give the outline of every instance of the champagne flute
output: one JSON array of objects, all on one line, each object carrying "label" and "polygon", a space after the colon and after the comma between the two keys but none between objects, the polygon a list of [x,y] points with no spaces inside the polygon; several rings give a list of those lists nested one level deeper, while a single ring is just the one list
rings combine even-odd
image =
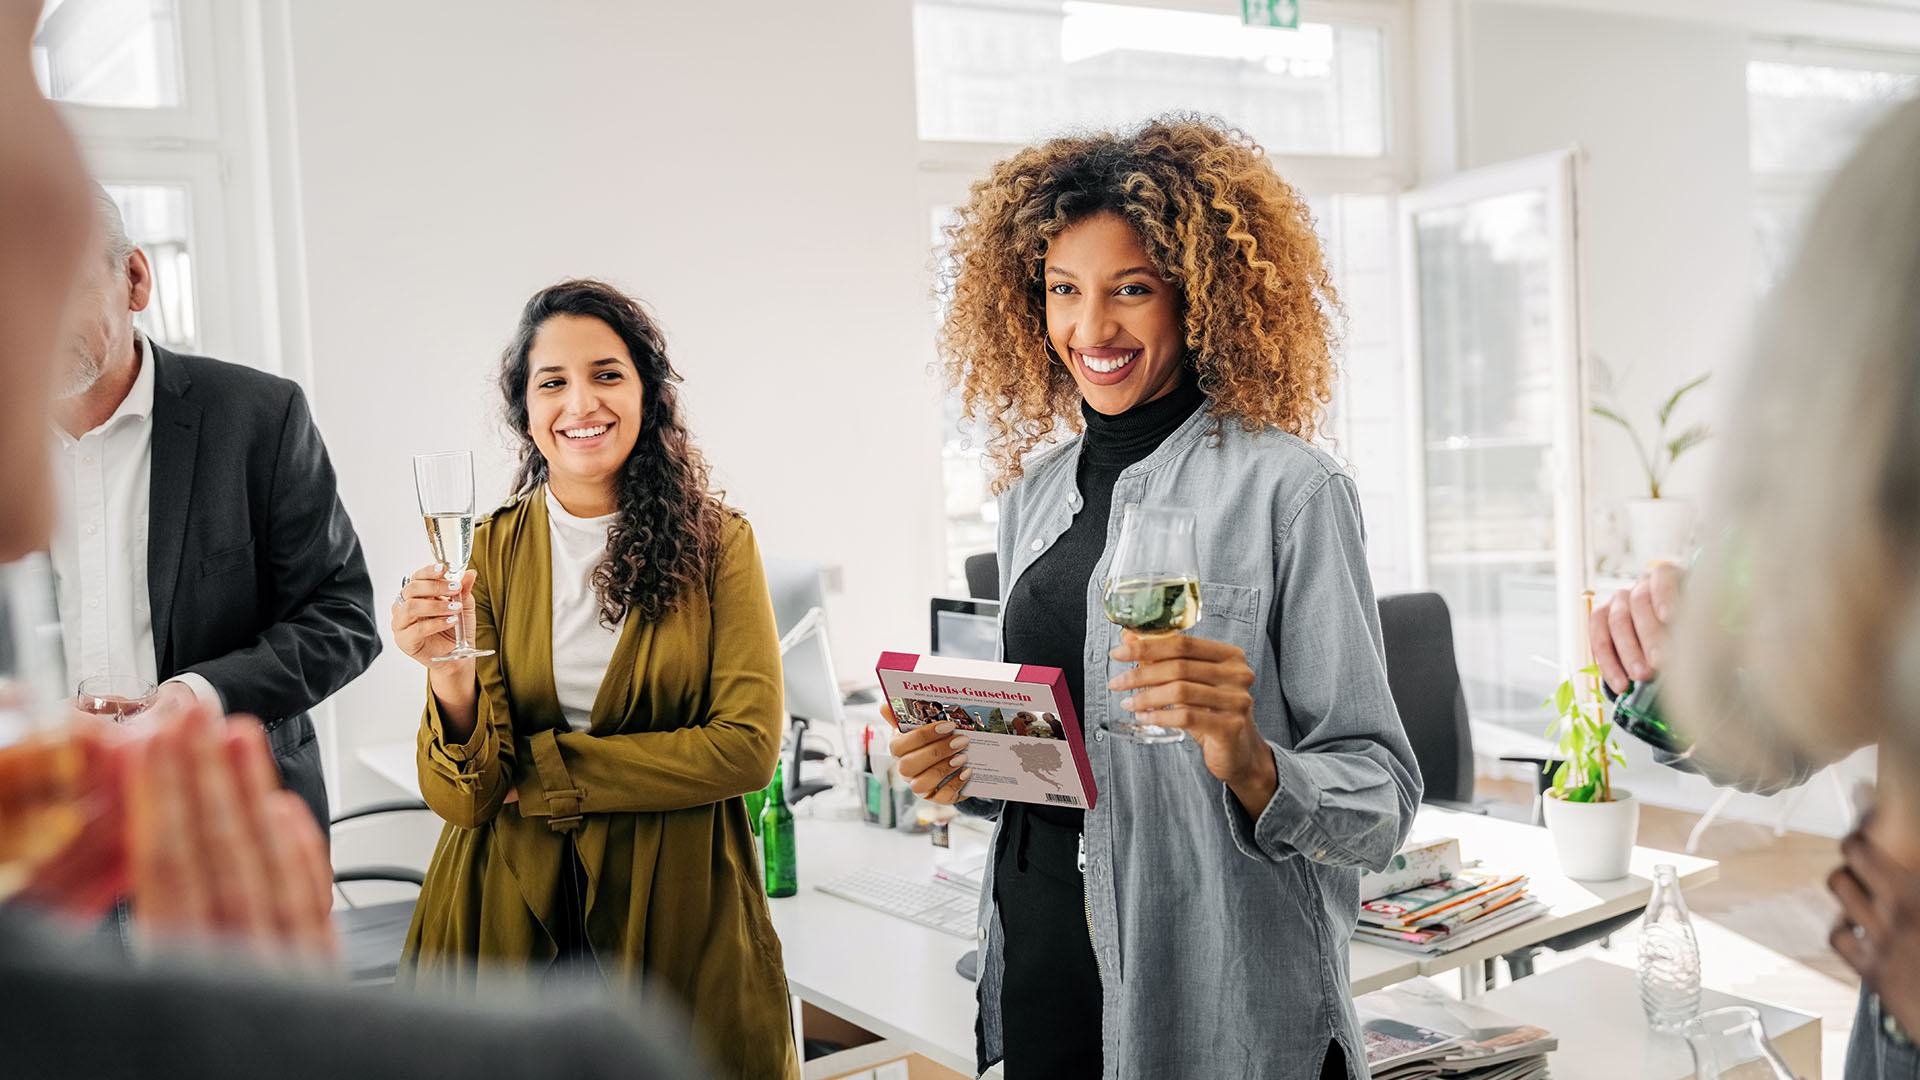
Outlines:
[{"label": "champagne flute", "polygon": [[[1125,506],[1122,530],[1103,590],[1103,608],[1110,621],[1149,639],[1188,630],[1199,621],[1201,604],[1194,518],[1192,511],[1130,503]],[[1185,737],[1181,730],[1142,722],[1138,715],[1119,710],[1120,719],[1108,725],[1116,736],[1144,743],[1175,742]]]},{"label": "champagne flute", "polygon": [[[414,456],[414,468],[419,506],[436,561],[446,567],[448,581],[460,581],[466,569],[472,552],[475,503],[472,454],[469,450]],[[455,646],[447,655],[430,658],[436,662],[493,655],[494,650],[477,650],[466,640],[464,611],[453,621]]]},{"label": "champagne flute", "polygon": [[67,699],[65,666],[50,563],[44,554],[0,566],[0,903],[31,882],[36,871],[75,840],[95,812],[87,800],[84,752],[63,728],[58,712]]}]

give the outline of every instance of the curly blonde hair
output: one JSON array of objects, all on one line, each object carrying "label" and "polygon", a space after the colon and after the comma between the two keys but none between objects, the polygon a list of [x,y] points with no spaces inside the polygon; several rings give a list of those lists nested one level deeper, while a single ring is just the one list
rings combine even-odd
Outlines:
[{"label": "curly blonde hair", "polygon": [[947,284],[952,300],[938,342],[949,382],[961,390],[966,417],[985,421],[996,494],[1021,476],[1023,457],[1061,425],[1080,430],[1079,393],[1070,373],[1048,353],[1042,274],[1049,243],[1066,228],[1098,213],[1115,213],[1132,225],[1159,274],[1179,290],[1190,374],[1211,399],[1210,416],[1253,430],[1273,426],[1312,441],[1320,431],[1334,376],[1332,349],[1338,301],[1304,197],[1282,179],[1253,140],[1238,129],[1204,118],[1165,115],[1130,131],[1063,137],[1023,149],[975,184],[948,233],[952,258]]}]

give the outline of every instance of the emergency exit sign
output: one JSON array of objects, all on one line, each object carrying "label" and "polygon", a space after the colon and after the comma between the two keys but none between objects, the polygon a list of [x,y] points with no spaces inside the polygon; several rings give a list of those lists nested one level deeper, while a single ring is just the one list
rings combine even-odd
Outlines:
[{"label": "emergency exit sign", "polygon": [[1298,0],[1242,0],[1243,22],[1251,26],[1265,26],[1286,29],[1297,29],[1299,14]]}]

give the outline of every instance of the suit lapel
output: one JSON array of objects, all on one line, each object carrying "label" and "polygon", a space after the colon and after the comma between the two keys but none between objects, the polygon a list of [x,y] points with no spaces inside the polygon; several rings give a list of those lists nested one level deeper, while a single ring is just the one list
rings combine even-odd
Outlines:
[{"label": "suit lapel", "polygon": [[169,673],[167,660],[173,602],[179,582],[194,475],[202,408],[185,397],[192,383],[174,355],[156,345],[150,348],[155,369],[155,394],[152,417],[148,544],[149,601],[157,667],[163,677]]}]

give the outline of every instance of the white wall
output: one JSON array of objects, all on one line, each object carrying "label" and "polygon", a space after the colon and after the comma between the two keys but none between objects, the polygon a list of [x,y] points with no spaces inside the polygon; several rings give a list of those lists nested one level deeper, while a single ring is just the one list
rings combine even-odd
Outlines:
[{"label": "white wall", "polygon": [[[859,674],[882,647],[913,647],[924,638],[925,598],[941,584],[941,500],[925,232],[917,200],[910,6],[890,0],[828,0],[800,5],[475,1],[453,7],[354,0],[295,0],[290,24],[316,408],[385,605],[402,574],[429,560],[412,499],[409,454],[469,445],[481,460],[483,503],[504,494],[510,461],[489,379],[522,303],[535,288],[569,275],[603,275],[645,299],[667,329],[695,431],[732,503],[750,516],[764,552],[817,559],[842,567],[845,587],[830,611],[843,674]],[[423,672],[389,647],[373,670],[337,698],[344,774],[336,780],[343,806],[392,793],[352,761],[357,744],[410,738],[418,722]]]},{"label": "white wall", "polygon": [[[1749,36],[1736,27],[1475,0],[1466,10],[1463,76],[1465,166],[1470,168],[1578,144],[1585,152],[1579,175],[1579,232],[1586,351],[1627,376],[1614,395],[1629,417],[1649,422],[1658,403],[1685,379],[1708,370],[1721,373],[1680,410],[1683,420],[1709,420],[1734,381],[1733,366],[1751,309],[1751,184],[1748,170],[1745,75]],[[1625,434],[1597,418],[1592,429],[1593,493],[1598,514],[1623,514],[1622,500],[1645,489]],[[1712,444],[1684,460],[1670,478],[1675,494],[1698,494],[1710,480]],[[1603,529],[1595,538],[1603,552],[1608,547]]]}]

